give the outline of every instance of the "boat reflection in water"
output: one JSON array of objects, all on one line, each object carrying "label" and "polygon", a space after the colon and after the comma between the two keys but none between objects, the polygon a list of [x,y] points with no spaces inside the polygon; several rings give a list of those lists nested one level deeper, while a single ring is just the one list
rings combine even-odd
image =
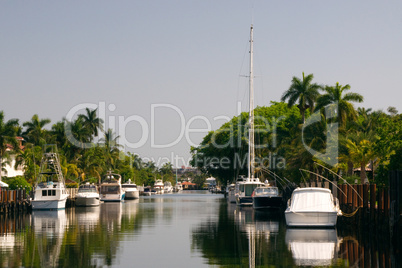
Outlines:
[{"label": "boat reflection in water", "polygon": [[256,211],[251,207],[241,207],[237,206],[235,213],[235,221],[239,226],[242,232],[247,232],[249,248],[248,246],[249,254],[249,267],[256,267],[256,263],[260,263],[257,259],[264,255],[264,252],[260,252],[258,249],[263,247],[257,245],[270,244],[270,240],[273,236],[277,237],[279,230],[279,221],[277,213],[270,214],[266,213],[261,213]]},{"label": "boat reflection in water", "polygon": [[286,234],[285,241],[292,253],[292,255],[296,265],[301,266],[327,266],[332,264],[337,257],[336,255],[339,249],[339,243],[336,229],[297,229],[293,228],[286,230]]},{"label": "boat reflection in water", "polygon": [[94,230],[98,224],[99,226],[100,212],[100,206],[97,206],[93,207],[76,207],[75,210],[75,218],[80,229],[82,228],[86,231],[94,231]]},{"label": "boat reflection in water", "polygon": [[41,267],[57,267],[60,256],[64,236],[68,224],[65,210],[47,211],[37,211],[32,211],[32,224],[35,235],[36,246],[34,254],[35,255],[39,256]]},{"label": "boat reflection in water", "polygon": [[100,209],[100,219],[101,221],[103,226],[107,226],[108,231],[115,231],[116,226],[119,230],[121,225],[122,211],[122,203],[120,202],[106,202],[101,204]]}]

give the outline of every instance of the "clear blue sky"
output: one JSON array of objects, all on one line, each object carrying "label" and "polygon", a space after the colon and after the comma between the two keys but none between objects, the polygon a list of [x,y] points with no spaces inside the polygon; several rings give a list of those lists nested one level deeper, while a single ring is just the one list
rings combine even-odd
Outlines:
[{"label": "clear blue sky", "polygon": [[[190,141],[183,135],[178,144],[161,149],[151,147],[151,104],[169,104],[181,111],[186,124],[190,122],[192,127],[206,128],[206,123],[193,117],[201,116],[210,120],[212,129],[218,128],[225,120],[213,120],[218,116],[234,117],[238,100],[243,103],[242,110],[247,110],[247,79],[238,76],[247,73],[249,28],[252,21],[254,25],[256,87],[256,105],[268,105],[270,101],[278,101],[294,76],[300,77],[302,72],[314,74],[316,83],[333,85],[337,82],[351,85],[352,91],[363,94],[365,102],[356,106],[385,110],[390,105],[402,112],[402,88],[399,80],[402,74],[402,1],[320,1],[261,1],[212,0],[186,1],[182,0],[128,1],[0,1],[0,86],[1,90],[0,107],[8,118],[19,118],[21,122],[28,121],[35,112],[42,118],[50,118],[54,124],[78,105],[86,103],[114,105],[114,110],[106,109],[106,116],[118,121],[118,117],[137,119],[142,118],[150,127],[146,143],[133,151],[144,157],[171,157],[172,153],[188,160]],[[181,135],[180,117],[176,110],[166,107],[155,109],[154,136],[156,144],[169,144]],[[126,125],[125,132],[117,133],[133,143],[139,142],[144,135],[137,120]],[[198,144],[206,132],[190,134],[191,143]],[[107,120],[111,127],[114,121]]]}]

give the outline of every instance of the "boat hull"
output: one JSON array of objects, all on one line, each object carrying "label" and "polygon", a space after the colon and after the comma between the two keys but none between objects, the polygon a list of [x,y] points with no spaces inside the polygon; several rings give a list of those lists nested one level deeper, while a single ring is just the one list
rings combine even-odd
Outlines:
[{"label": "boat hull", "polygon": [[100,204],[100,198],[98,197],[76,197],[75,205],[78,206],[82,207],[86,207],[99,206]]},{"label": "boat hull", "polygon": [[100,200],[104,202],[120,202],[124,200],[125,196],[125,194],[102,194]]},{"label": "boat hull", "polygon": [[276,196],[256,196],[254,197],[253,198],[253,208],[256,209],[280,209],[280,208],[282,205],[282,197]]},{"label": "boat hull", "polygon": [[236,197],[234,193],[235,192],[231,192],[229,191],[228,195],[228,199],[229,203],[236,203]]},{"label": "boat hull", "polygon": [[253,204],[253,200],[251,196],[241,197],[237,196],[236,199],[236,204],[240,206],[252,206]]},{"label": "boat hull", "polygon": [[131,199],[138,199],[139,197],[139,191],[128,191],[126,190],[125,194],[125,198],[126,200]]},{"label": "boat hull", "polygon": [[337,216],[338,216],[336,211],[332,212],[303,212],[285,211],[285,217],[287,225],[293,227],[335,227],[337,220]]},{"label": "boat hull", "polygon": [[51,200],[31,200],[32,210],[52,210],[65,209],[66,204],[67,196],[61,199]]}]

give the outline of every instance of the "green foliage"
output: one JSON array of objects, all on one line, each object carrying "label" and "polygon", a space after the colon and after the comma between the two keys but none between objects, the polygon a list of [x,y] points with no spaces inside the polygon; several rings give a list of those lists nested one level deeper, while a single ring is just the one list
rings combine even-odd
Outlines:
[{"label": "green foliage", "polygon": [[66,187],[69,188],[78,188],[79,186],[79,184],[75,182],[76,183],[66,183]]},{"label": "green foliage", "polygon": [[9,189],[12,190],[20,189],[21,188],[25,188],[30,191],[32,188],[31,184],[23,177],[21,176],[16,176],[18,177],[4,179],[5,182],[9,185]]},{"label": "green foliage", "polygon": [[[247,158],[248,126],[247,128],[248,117],[248,113],[243,113],[224,124],[217,131],[212,131],[205,136],[199,147],[191,148],[192,157],[191,164],[199,168],[204,172],[218,178],[223,185],[228,181],[232,181],[240,174],[247,175]],[[273,102],[270,107],[257,107],[255,110],[256,139],[255,140],[257,153],[261,159],[266,159],[269,163],[262,163],[273,165],[272,153],[277,152],[281,145],[286,144],[291,140],[292,131],[301,123],[301,118],[298,108],[294,107],[289,107],[284,103],[279,103]]]},{"label": "green foliage", "polygon": [[[353,176],[343,176],[342,178],[349,184],[355,184],[360,182],[360,177],[356,175],[351,175]],[[341,180],[340,179],[339,184],[345,184],[345,182]]]},{"label": "green foliage", "polygon": [[[302,78],[293,77],[289,89],[282,94],[282,101],[287,101],[287,105],[283,103],[273,103],[268,107],[258,107],[254,110],[255,116],[255,129],[256,157],[262,159],[255,168],[256,174],[260,179],[269,178],[265,171],[269,169],[279,175],[297,183],[302,180],[299,169],[305,169],[326,175],[323,169],[316,166],[317,161],[336,172],[347,174],[346,178],[354,183],[356,177],[353,173],[355,168],[360,168],[360,182],[365,182],[367,178],[366,167],[370,164],[374,166],[375,183],[387,184],[389,170],[402,169],[402,117],[393,106],[388,109],[390,115],[369,109],[360,108],[356,111],[352,102],[362,102],[364,98],[360,94],[349,92],[350,87],[347,83],[344,87],[338,83],[333,86],[322,86],[312,83],[313,78],[312,74],[305,76],[303,72]],[[192,159],[190,163],[204,172],[218,178],[223,185],[228,181],[232,182],[240,174],[247,175],[247,147],[248,141],[247,132],[248,114],[243,113],[222,125],[218,130],[209,132],[198,147],[191,147]],[[303,124],[306,118],[310,118],[310,112],[320,113],[321,117],[314,124]],[[339,123],[339,128],[334,136],[326,134],[332,123]],[[317,158],[318,154],[327,155],[326,162],[331,163],[339,162],[335,167],[324,163],[322,158]],[[333,118],[328,118],[325,108],[332,104],[332,115],[337,115]],[[324,91],[322,95],[318,94],[320,90]],[[310,180],[315,178],[310,174]]]}]

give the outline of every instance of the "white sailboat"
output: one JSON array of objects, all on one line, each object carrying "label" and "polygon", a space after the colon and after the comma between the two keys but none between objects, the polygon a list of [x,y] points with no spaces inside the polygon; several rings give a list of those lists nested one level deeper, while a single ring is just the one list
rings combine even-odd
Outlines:
[{"label": "white sailboat", "polygon": [[69,195],[67,192],[63,175],[61,171],[60,163],[58,157],[55,147],[54,147],[51,152],[45,153],[43,154],[40,166],[40,172],[35,185],[34,190],[34,195],[31,201],[33,211],[34,210],[52,210],[63,209],[65,208],[67,199]]},{"label": "white sailboat", "polygon": [[251,25],[250,30],[250,61],[249,84],[249,131],[248,154],[248,178],[241,178],[237,180],[235,189],[236,203],[238,205],[246,205],[250,206],[253,204],[252,199],[252,194],[255,188],[265,185],[258,178],[254,177],[254,165],[255,161],[254,144],[254,87],[253,80],[254,76],[253,71],[253,25]]}]

